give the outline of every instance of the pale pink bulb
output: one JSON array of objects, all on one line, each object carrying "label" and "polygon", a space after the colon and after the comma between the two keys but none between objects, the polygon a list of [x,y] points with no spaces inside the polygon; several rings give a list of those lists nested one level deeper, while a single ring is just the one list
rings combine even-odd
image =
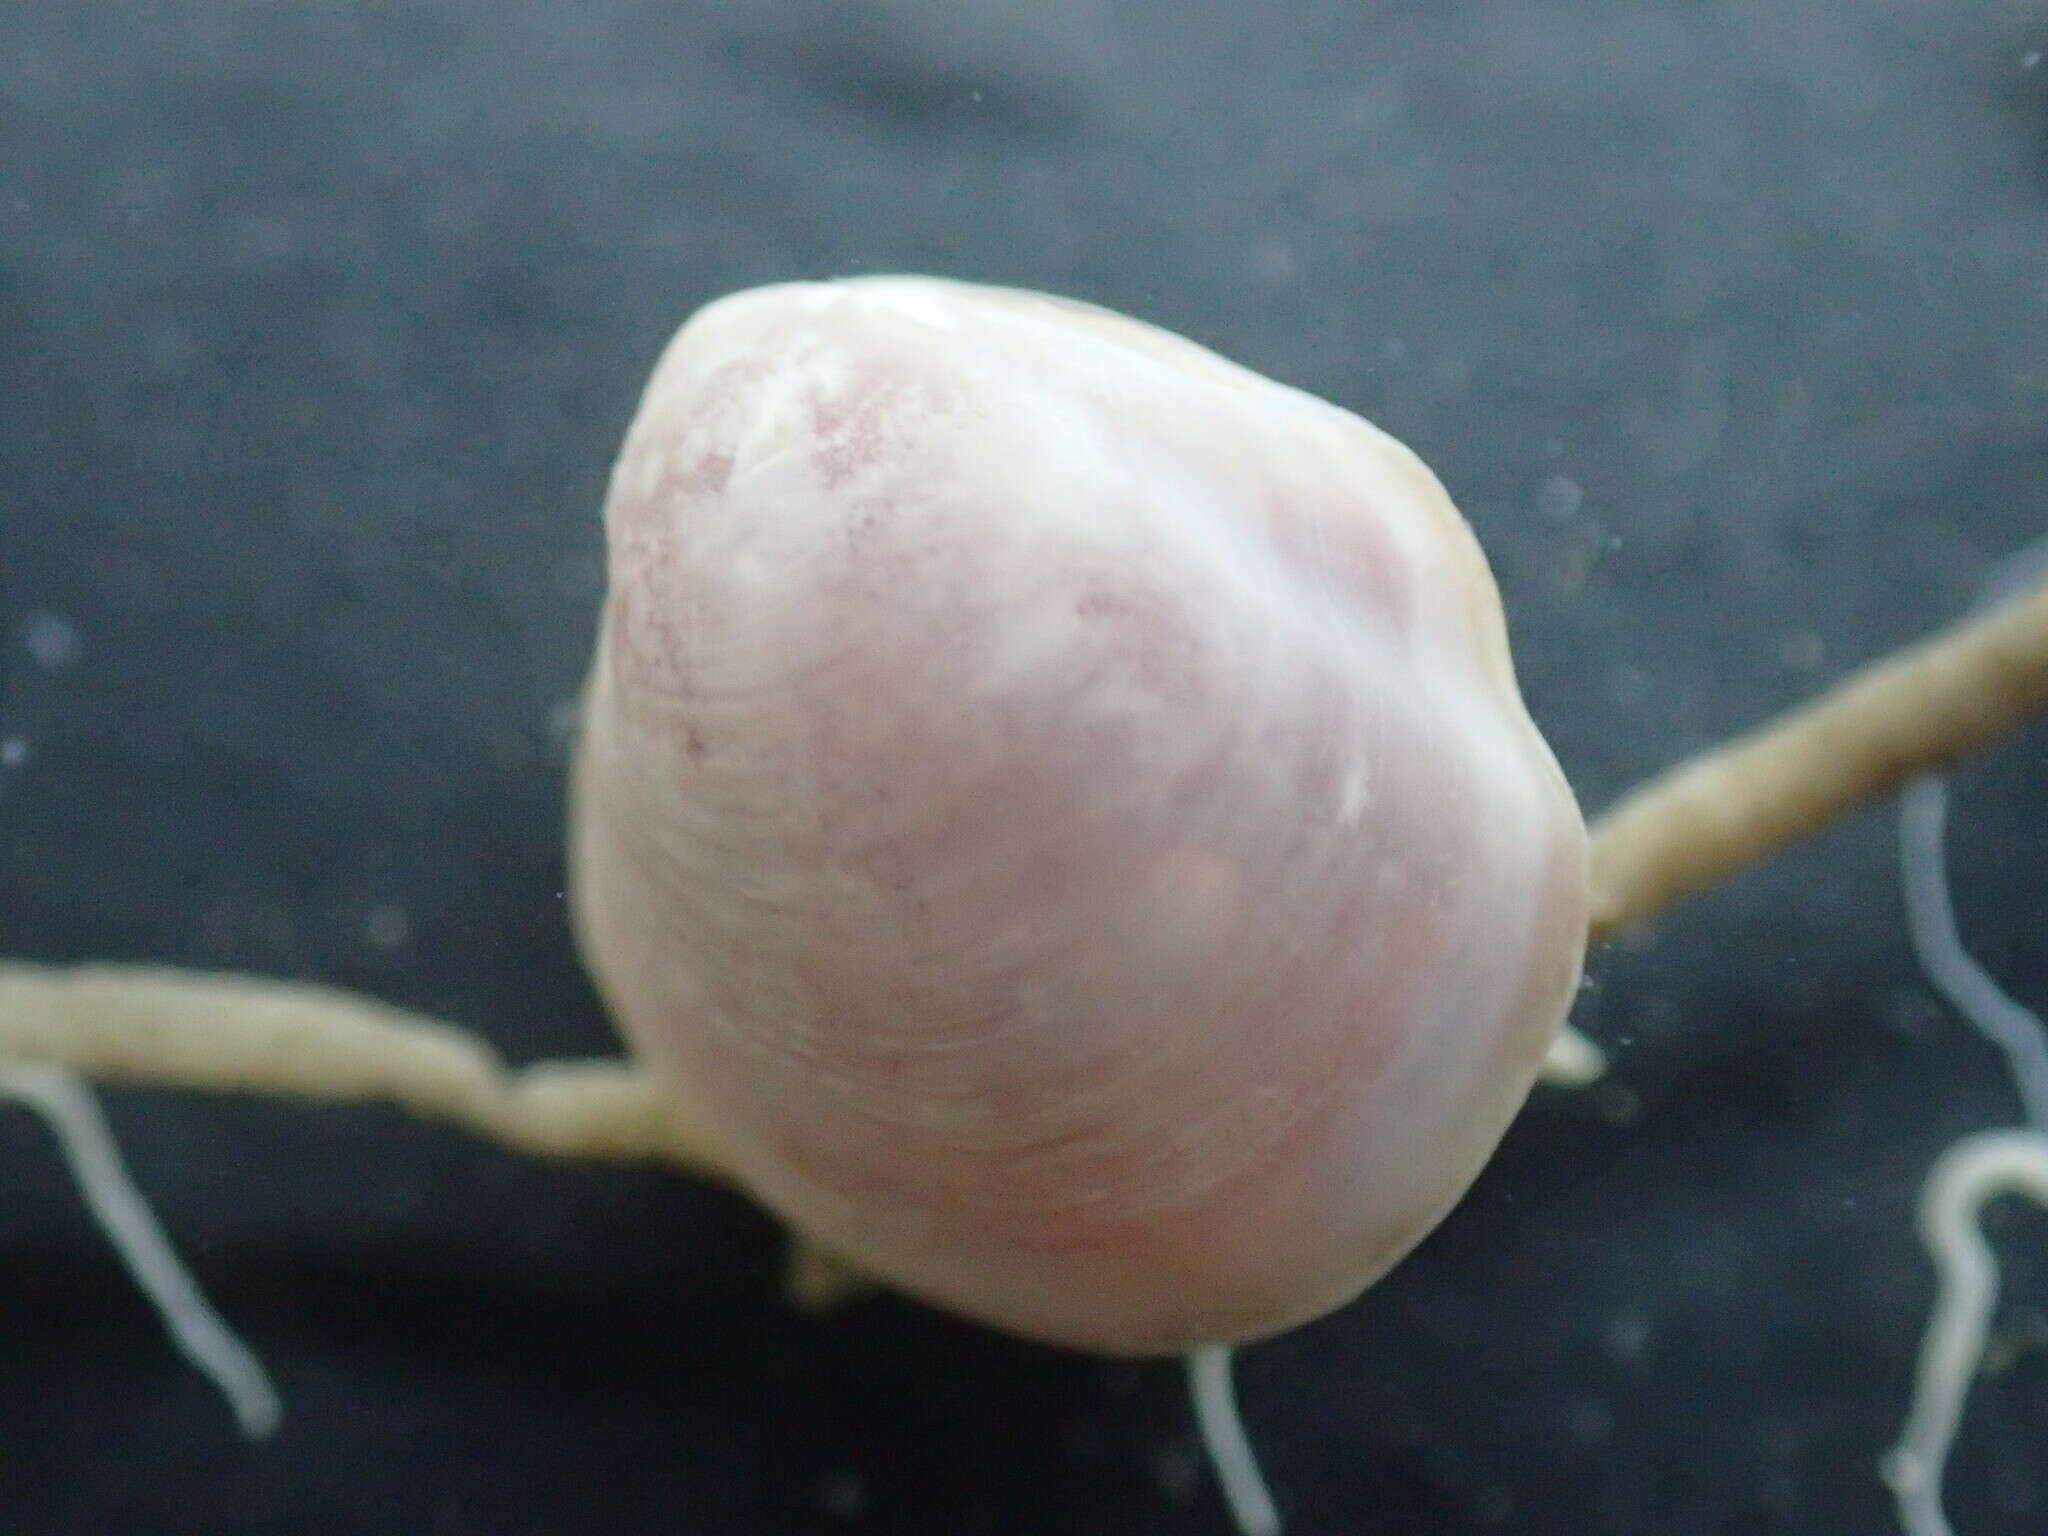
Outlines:
[{"label": "pale pink bulb", "polygon": [[719,1140],[746,1187],[797,1227],[907,1291],[1019,1333],[1081,1347],[1159,1352],[1277,1332],[1345,1302],[1399,1259],[1462,1195],[1521,1103],[1575,988],[1586,935],[1585,829],[1570,791],[1517,695],[1496,591],[1478,547],[1434,476],[1402,445],[1355,417],[1139,322],[1059,299],[925,279],[882,278],[761,289],[716,302],[687,323],[659,363],[615,469],[607,509],[611,580],[577,767],[573,880],[584,952],[631,1045]]}]

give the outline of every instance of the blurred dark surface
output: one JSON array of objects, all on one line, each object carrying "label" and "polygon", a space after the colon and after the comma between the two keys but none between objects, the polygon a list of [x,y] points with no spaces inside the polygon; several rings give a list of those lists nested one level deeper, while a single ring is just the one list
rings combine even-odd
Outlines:
[{"label": "blurred dark surface", "polygon": [[[564,726],[599,599],[602,477],[655,350],[690,309],[725,290],[785,277],[903,268],[1052,288],[1139,313],[1375,418],[1431,461],[1478,529],[1504,588],[1529,701],[1588,805],[1959,613],[1991,566],[2048,522],[2048,23],[2039,4],[1478,0],[1247,7],[1214,0],[888,0],[879,4],[98,4],[0,6],[0,872],[0,954],[147,959],[332,980],[484,1029],[514,1059],[612,1048],[566,940],[560,896]],[[249,1448],[94,1235],[41,1127],[0,1110],[0,1522],[8,1532],[1222,1533],[1174,1367],[1107,1364],[1019,1345],[888,1298],[812,1320],[779,1305],[777,1233],[738,1200],[647,1173],[541,1167],[387,1113],[121,1093],[108,1100],[134,1168],[212,1295],[276,1370],[288,1407],[280,1437]],[[1471,1199],[1413,1260],[1354,1307],[1243,1358],[1242,1406],[1293,1532],[1886,1532],[1892,1510],[1873,1468],[1898,1427],[1931,1281],[1910,1218],[1924,1165],[1951,1136],[2019,1113],[1998,1059],[1933,1000],[1906,949],[1885,807],[1683,909],[1596,961],[1576,1019],[1614,1050],[1614,1080],[1595,1094],[1541,1091]],[[1951,1512],[1970,1536],[2048,1529],[2048,1218],[2007,1204],[1991,1223],[2010,1268],[1998,1372],[1979,1386],[1950,1478]],[[2023,999],[2047,1002],[2048,732],[2037,728],[1958,778],[1951,854],[1968,938]]]}]

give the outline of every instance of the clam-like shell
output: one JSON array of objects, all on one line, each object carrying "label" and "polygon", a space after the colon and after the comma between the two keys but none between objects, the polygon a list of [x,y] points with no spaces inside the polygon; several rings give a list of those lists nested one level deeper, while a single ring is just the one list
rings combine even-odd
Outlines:
[{"label": "clam-like shell", "polygon": [[912,1293],[1031,1337],[1121,1352],[1161,1351],[1276,1332],[1346,1301],[1403,1255],[1463,1193],[1521,1103],[1576,985],[1586,935],[1585,829],[1572,795],[1516,692],[1496,589],[1475,542],[1435,477],[1402,445],[1356,417],[1139,322],[1051,297],[908,277],[757,289],[710,305],[684,327],[659,363],[615,469],[607,509],[611,580],[577,767],[573,891],[584,952],[631,1045],[718,1136],[749,1190],[802,1230]]}]

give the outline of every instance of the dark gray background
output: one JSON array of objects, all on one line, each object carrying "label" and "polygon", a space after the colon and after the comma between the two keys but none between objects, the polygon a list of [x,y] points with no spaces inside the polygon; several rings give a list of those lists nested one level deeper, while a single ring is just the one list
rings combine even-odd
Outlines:
[{"label": "dark gray background", "polygon": [[[1432,461],[1477,527],[1502,581],[1529,700],[1588,805],[1959,612],[1993,561],[2036,536],[2048,511],[2048,69],[2040,1],[1298,0],[891,0],[878,4],[24,2],[0,8],[0,735],[20,743],[0,772],[0,953],[231,967],[354,985],[485,1029],[513,1058],[610,1048],[564,937],[560,861],[563,728],[598,601],[602,478],[647,367],[677,321],[720,291],[791,276],[914,268],[1057,289],[1137,312],[1374,417]],[[280,1438],[248,1449],[92,1233],[40,1127],[0,1112],[0,1523],[22,1532],[1221,1532],[1173,1367],[1114,1366],[1010,1343],[889,1298],[808,1320],[777,1304],[775,1231],[737,1200],[646,1173],[542,1168],[390,1114],[121,1094],[110,1105],[135,1167],[212,1294],[277,1370],[289,1410]],[[1924,1165],[1953,1134],[2018,1114],[1997,1060],[1931,1000],[1904,945],[1887,811],[1866,815],[1597,958],[1577,1018],[1616,1051],[1616,1082],[1600,1095],[1541,1093],[1470,1200],[1417,1257],[1360,1303],[1241,1362],[1244,1412],[1296,1533],[1887,1531],[1875,1460],[1897,1429],[1930,1282],[1909,1215]],[[1970,1536],[2048,1525],[2048,1219],[2002,1208],[1993,1223],[2013,1270],[2002,1371],[1978,1391],[1950,1486]],[[2035,729],[1959,781],[1954,855],[1966,931],[2023,998],[2046,1000],[2047,732]]]}]

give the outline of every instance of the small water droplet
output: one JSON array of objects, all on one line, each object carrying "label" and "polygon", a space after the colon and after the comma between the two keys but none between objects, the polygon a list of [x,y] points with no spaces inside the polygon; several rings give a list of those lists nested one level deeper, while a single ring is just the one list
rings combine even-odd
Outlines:
[{"label": "small water droplet", "polygon": [[561,743],[572,740],[579,729],[581,714],[581,700],[577,697],[569,697],[557,701],[549,709],[546,720],[546,731],[551,740]]},{"label": "small water droplet", "polygon": [[1786,635],[1780,642],[1780,655],[1785,664],[1794,670],[1805,672],[1815,670],[1825,661],[1826,647],[1823,638],[1810,632],[1800,631]]},{"label": "small water droplet", "polygon": [[402,907],[386,905],[373,909],[368,915],[365,925],[365,935],[369,943],[380,949],[395,949],[405,944],[411,936],[410,917]]},{"label": "small water droplet", "polygon": [[64,616],[50,611],[37,611],[29,614],[23,624],[22,633],[23,642],[30,655],[39,665],[54,669],[69,666],[77,661],[82,651],[82,638],[76,625]]},{"label": "small water droplet", "polygon": [[1537,507],[1542,515],[1554,521],[1562,521],[1577,514],[1584,504],[1584,491],[1578,482],[1566,475],[1559,474],[1548,477],[1542,484],[1537,493]]},{"label": "small water droplet", "polygon": [[1615,1363],[1631,1363],[1638,1360],[1647,1352],[1654,1334],[1654,1324],[1647,1315],[1630,1309],[1617,1314],[1609,1320],[1601,1341],[1603,1352]]},{"label": "small water droplet", "polygon": [[818,1497],[820,1507],[828,1514],[836,1518],[849,1520],[857,1517],[867,1509],[868,1495],[865,1483],[858,1473],[848,1470],[831,1472],[821,1481]]}]

